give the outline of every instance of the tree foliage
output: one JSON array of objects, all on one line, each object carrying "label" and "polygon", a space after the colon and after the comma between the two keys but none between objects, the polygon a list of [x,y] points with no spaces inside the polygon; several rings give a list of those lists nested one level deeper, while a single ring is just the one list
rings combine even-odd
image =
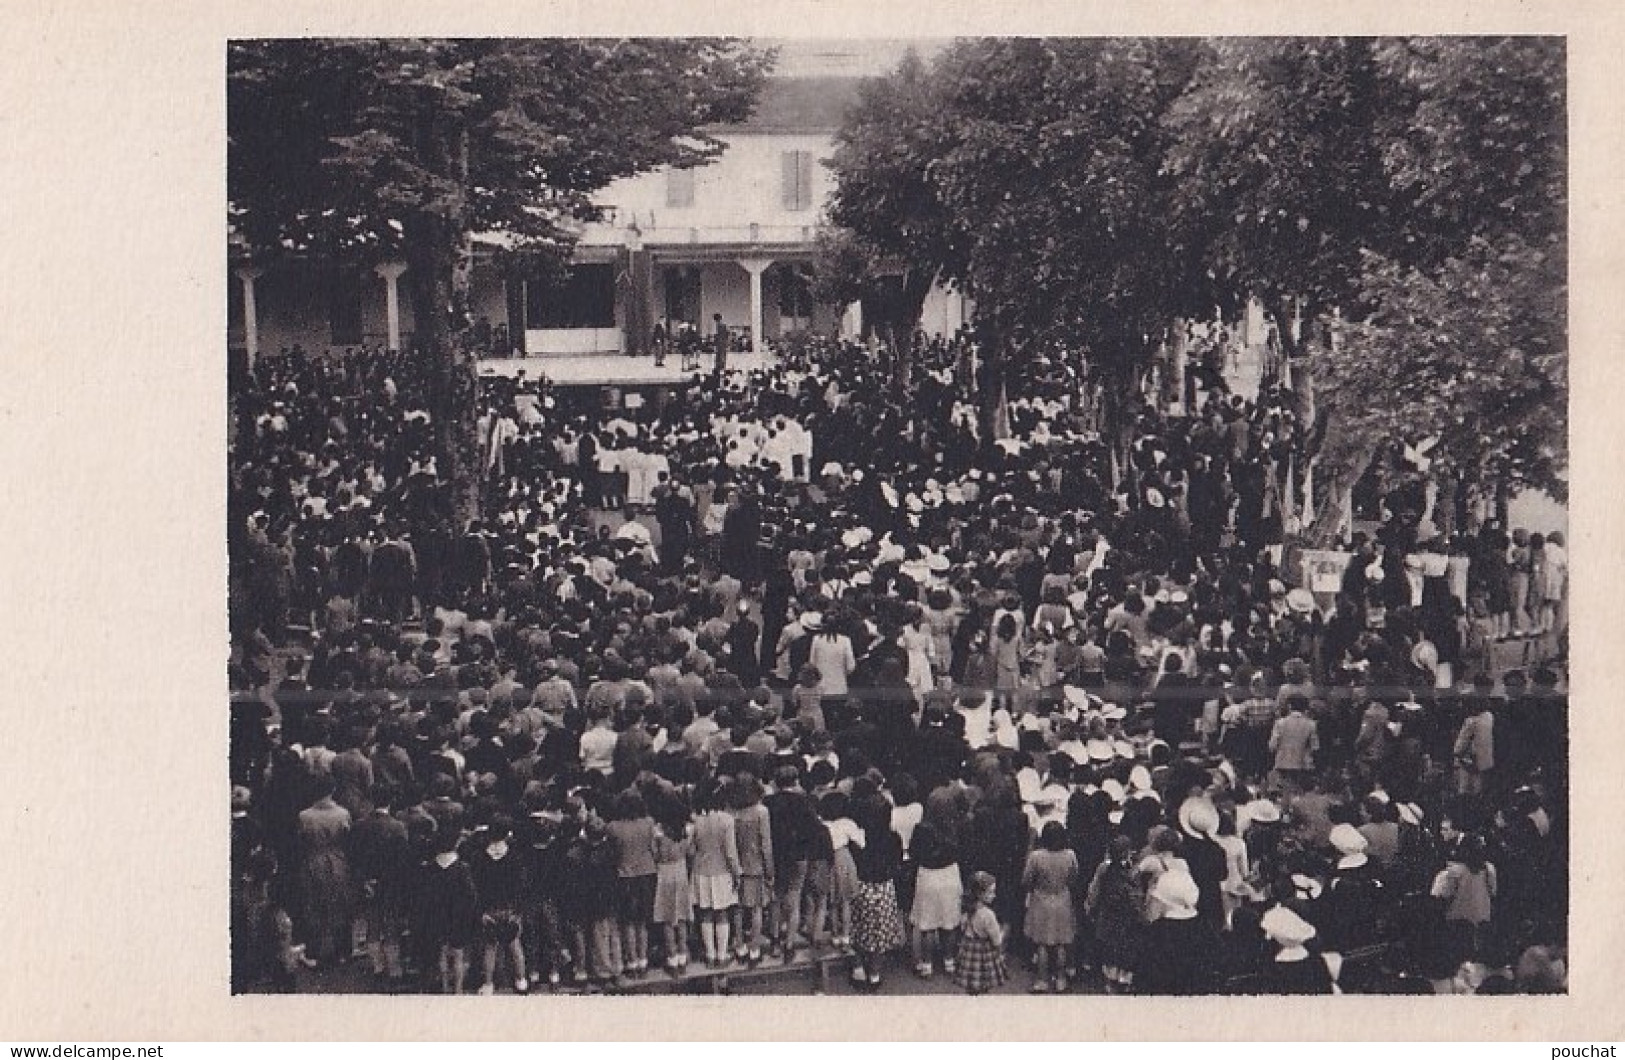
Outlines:
[{"label": "tree foliage", "polygon": [[1300,360],[1299,383],[1310,383],[1320,419],[1321,459],[1340,488],[1357,477],[1383,440],[1440,437],[1437,453],[1464,480],[1491,479],[1561,491],[1564,458],[1566,207],[1563,49],[1560,41],[1540,39],[1388,38],[1232,40],[1209,43],[1192,84],[1169,118],[1176,137],[1167,164],[1183,188],[1175,200],[1180,251],[1201,260],[1218,297],[1257,297],[1273,317],[1288,353]]},{"label": "tree foliage", "polygon": [[1459,476],[1562,490],[1566,450],[1566,159],[1563,43],[1543,38],[1256,38],[1205,41],[985,39],[958,41],[925,70],[917,63],[877,86],[875,98],[909,99],[892,121],[878,105],[853,118],[837,170],[839,217],[862,241],[906,253],[967,284],[992,356],[1019,370],[1019,346],[1049,337],[1083,347],[1106,377],[1128,380],[1175,318],[1263,305],[1294,363],[1303,412],[1315,414],[1329,502],[1356,479],[1382,443],[1439,436],[1437,455]]},{"label": "tree foliage", "polygon": [[937,86],[919,55],[911,49],[891,74],[862,83],[856,101],[835,138],[835,151],[827,164],[837,179],[827,210],[828,219],[836,228],[819,246],[819,286],[826,299],[865,303],[865,325],[888,333],[898,346],[900,367],[909,340],[920,321],[925,300],[937,279],[952,280],[962,273],[951,216],[930,177],[929,166],[944,150],[948,133],[937,98]]},{"label": "tree foliage", "polygon": [[228,192],[234,225],[258,255],[285,253],[373,256],[402,253],[415,241],[437,231],[501,233],[520,243],[568,247],[581,223],[599,219],[592,195],[615,179],[666,165],[697,165],[718,155],[724,146],[703,127],[747,117],[772,57],[726,39],[352,40],[235,41],[228,52]]}]

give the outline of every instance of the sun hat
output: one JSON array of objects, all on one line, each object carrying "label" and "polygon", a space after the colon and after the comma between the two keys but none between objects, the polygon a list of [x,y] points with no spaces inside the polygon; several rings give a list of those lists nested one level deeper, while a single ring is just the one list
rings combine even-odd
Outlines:
[{"label": "sun hat", "polygon": [[1342,857],[1338,864],[1338,868],[1353,868],[1365,864],[1368,841],[1352,824],[1344,823],[1336,826],[1331,830],[1329,838],[1332,845]]},{"label": "sun hat", "polygon": [[1296,949],[1317,935],[1315,927],[1291,909],[1283,906],[1277,906],[1266,912],[1260,922],[1261,929],[1266,936],[1284,947]]},{"label": "sun hat", "polygon": [[1182,831],[1193,836],[1210,836],[1217,831],[1219,819],[1217,810],[1211,802],[1204,798],[1189,798],[1181,804],[1178,813],[1178,819]]},{"label": "sun hat", "polygon": [[1282,818],[1281,811],[1278,805],[1269,799],[1260,798],[1247,802],[1241,807],[1241,811],[1250,823],[1267,824],[1272,824],[1280,822]]},{"label": "sun hat", "polygon": [[1114,750],[1111,743],[1103,739],[1090,739],[1086,745],[1090,760],[1097,762],[1110,762],[1114,756]]}]

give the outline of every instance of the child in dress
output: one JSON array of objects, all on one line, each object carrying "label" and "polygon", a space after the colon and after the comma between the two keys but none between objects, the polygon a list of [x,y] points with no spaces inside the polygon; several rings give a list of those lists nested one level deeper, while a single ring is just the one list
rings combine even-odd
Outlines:
[{"label": "child in dress", "polygon": [[833,869],[829,894],[829,906],[833,945],[840,950],[849,950],[851,943],[851,904],[858,886],[857,866],[852,851],[853,845],[862,846],[865,835],[849,815],[849,799],[841,792],[829,792],[819,800],[819,809],[831,841]]},{"label": "child in dress", "polygon": [[971,907],[963,921],[955,971],[955,981],[973,996],[983,994],[1007,981],[1008,973],[1003,951],[1004,931],[991,907],[996,894],[996,880],[990,873],[979,871],[972,876],[970,889]]},{"label": "child in dress", "polygon": [[769,818],[760,782],[753,776],[741,775],[734,787],[733,812],[740,863],[739,903],[733,909],[733,931],[736,943],[735,958],[755,964],[761,960],[766,911],[773,891],[773,851]]},{"label": "child in dress", "polygon": [[666,969],[674,974],[682,974],[689,961],[688,929],[693,915],[693,898],[689,880],[689,871],[693,848],[686,813],[672,812],[662,823],[655,841],[657,872],[653,921],[661,927]]},{"label": "child in dress", "polygon": [[620,904],[619,913],[623,952],[627,971],[635,977],[648,970],[648,926],[652,920],[657,878],[655,855],[656,825],[646,808],[641,794],[635,789],[628,789],[613,802],[614,818],[608,825],[616,849]]},{"label": "child in dress", "polygon": [[707,962],[713,967],[721,967],[729,960],[730,912],[737,904],[740,869],[735,820],[727,808],[730,795],[725,785],[701,786],[694,801],[698,812],[694,824],[694,857],[691,880]]}]

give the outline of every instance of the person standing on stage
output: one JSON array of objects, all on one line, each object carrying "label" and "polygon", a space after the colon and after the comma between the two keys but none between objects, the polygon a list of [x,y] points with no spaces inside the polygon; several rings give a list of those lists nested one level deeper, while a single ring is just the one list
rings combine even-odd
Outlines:
[{"label": "person standing on stage", "polygon": [[713,375],[719,382],[723,377],[727,367],[727,358],[730,338],[728,330],[721,313],[714,313],[713,318],[714,329],[712,338],[714,353],[714,362]]}]

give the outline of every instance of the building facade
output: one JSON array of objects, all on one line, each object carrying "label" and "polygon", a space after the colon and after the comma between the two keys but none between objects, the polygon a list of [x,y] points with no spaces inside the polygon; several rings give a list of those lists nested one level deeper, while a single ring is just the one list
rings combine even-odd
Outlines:
[{"label": "building facade", "polygon": [[[684,323],[710,336],[716,316],[752,349],[796,331],[854,334],[861,332],[861,311],[854,305],[842,311],[814,302],[808,278],[834,177],[824,164],[833,151],[833,136],[857,92],[859,76],[798,76],[771,77],[749,121],[710,130],[726,147],[712,163],[689,169],[662,169],[614,183],[597,196],[606,219],[583,230],[568,273],[563,279],[501,272],[487,246],[477,247],[470,289],[476,341],[491,356],[644,352],[658,323],[669,333]],[[369,270],[295,263],[272,268],[235,267],[228,314],[229,344],[240,359],[250,362],[262,352],[377,346],[406,349],[411,343],[414,316],[402,263],[386,263]],[[952,333],[965,320],[967,307],[957,295],[939,290],[927,301],[924,325],[932,333]]]}]

